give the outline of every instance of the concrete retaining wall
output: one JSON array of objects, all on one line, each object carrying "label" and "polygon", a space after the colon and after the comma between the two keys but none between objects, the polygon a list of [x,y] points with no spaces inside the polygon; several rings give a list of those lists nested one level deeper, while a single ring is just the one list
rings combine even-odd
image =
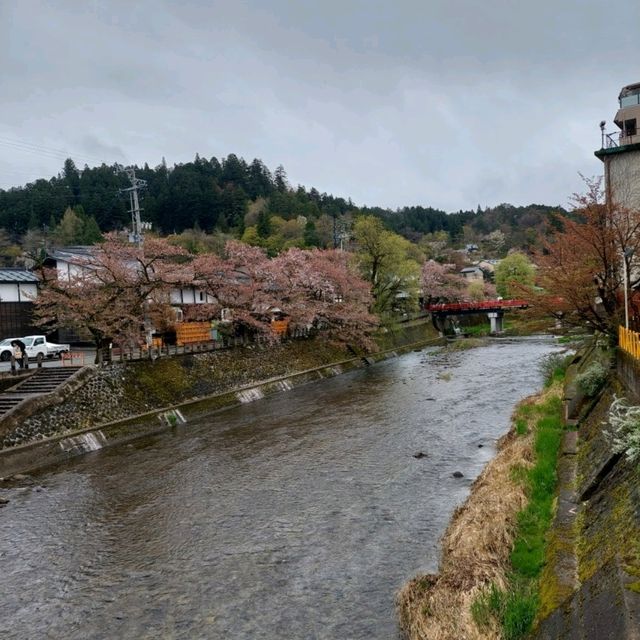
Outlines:
[{"label": "concrete retaining wall", "polygon": [[575,503],[566,513],[573,515],[571,536],[563,535],[558,526],[550,531],[548,540],[557,540],[548,549],[546,563],[557,571],[559,577],[567,578],[567,557],[570,556],[574,586],[568,597],[562,598],[560,592],[549,594],[557,599],[549,615],[542,620],[534,636],[538,640],[555,640],[562,637],[571,640],[637,640],[640,636],[640,466],[614,451],[606,432],[608,413],[614,395],[632,397],[638,388],[637,365],[625,354],[619,354],[617,365],[619,378],[613,381],[590,408],[587,415],[581,415],[578,425],[578,446],[575,458],[576,472],[574,487]]},{"label": "concrete retaining wall", "polygon": [[[408,332],[410,337],[421,336],[416,342],[407,342],[407,333],[398,333],[400,346],[364,357],[345,358],[310,368],[265,378],[248,384],[237,384],[246,374],[256,375],[246,368],[259,362],[251,353],[234,375],[227,375],[227,388],[217,393],[206,393],[206,389],[215,388],[214,381],[201,378],[202,367],[210,366],[209,353],[171,358],[171,362],[110,367],[104,370],[96,370],[94,376],[62,402],[27,419],[19,429],[33,441],[0,450],[0,478],[58,463],[77,455],[165,430],[185,419],[192,419],[328,377],[334,376],[435,342],[431,328],[424,326],[417,331]],[[263,356],[275,361],[260,370],[267,371],[277,368],[288,370],[304,361],[297,347],[289,350],[263,351]],[[318,345],[306,344],[301,349],[310,351],[315,361],[344,352],[329,350],[323,353]],[[177,381],[164,378],[169,370],[178,377]],[[197,397],[193,397],[193,391],[200,391]],[[155,401],[155,408],[146,408]],[[242,358],[236,353],[236,361]]]}]

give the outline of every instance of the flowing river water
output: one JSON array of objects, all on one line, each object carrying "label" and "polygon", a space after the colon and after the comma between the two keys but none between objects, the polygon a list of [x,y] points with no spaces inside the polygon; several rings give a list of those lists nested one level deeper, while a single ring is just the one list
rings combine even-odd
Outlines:
[{"label": "flowing river water", "polygon": [[439,540],[455,507],[468,496],[469,486],[495,452],[495,440],[506,431],[515,402],[540,388],[540,358],[556,348],[550,339],[495,340],[485,347],[450,353],[428,349],[219,413],[143,441],[92,453],[0,491],[11,502],[0,511],[0,635],[4,640],[87,639],[364,640],[398,638],[393,595],[403,583],[418,572],[434,572],[438,564]]}]

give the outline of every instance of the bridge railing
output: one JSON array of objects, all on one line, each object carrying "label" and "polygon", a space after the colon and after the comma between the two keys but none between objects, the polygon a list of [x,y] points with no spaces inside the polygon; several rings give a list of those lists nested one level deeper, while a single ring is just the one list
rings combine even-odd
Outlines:
[{"label": "bridge railing", "polygon": [[498,309],[515,308],[525,308],[529,306],[528,300],[520,299],[510,299],[508,300],[489,300],[474,302],[440,303],[427,305],[424,306],[425,311],[436,312],[475,311],[473,310],[482,311],[484,310],[489,311]]},{"label": "bridge railing", "polygon": [[619,345],[621,349],[636,359],[640,359],[640,335],[639,333],[626,328],[622,326],[619,326]]}]

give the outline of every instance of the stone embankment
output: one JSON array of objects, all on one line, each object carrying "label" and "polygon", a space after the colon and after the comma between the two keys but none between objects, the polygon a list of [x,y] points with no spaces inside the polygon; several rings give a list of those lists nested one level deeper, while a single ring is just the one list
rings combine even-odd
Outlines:
[{"label": "stone embankment", "polygon": [[569,418],[575,417],[577,429],[577,445],[568,449],[560,462],[559,473],[558,507],[555,522],[549,536],[545,573],[542,579],[540,621],[534,637],[538,640],[565,638],[569,640],[637,640],[640,636],[640,466],[622,454],[614,452],[611,439],[607,434],[609,409],[615,396],[624,396],[633,404],[640,404],[639,388],[640,370],[636,361],[620,351],[617,355],[617,375],[612,375],[609,383],[596,398],[585,400],[581,409],[577,406]]},{"label": "stone embankment", "polygon": [[20,420],[0,424],[0,476],[31,469],[56,462],[66,457],[151,433],[183,421],[184,416],[191,418],[289,389],[294,386],[338,374],[396,354],[396,350],[408,349],[437,340],[430,323],[420,322],[381,334],[379,341],[383,351],[361,358],[345,347],[316,340],[298,340],[276,345],[254,345],[216,352],[189,354],[149,361],[113,365],[89,371],[82,385],[41,402],[36,411]]}]

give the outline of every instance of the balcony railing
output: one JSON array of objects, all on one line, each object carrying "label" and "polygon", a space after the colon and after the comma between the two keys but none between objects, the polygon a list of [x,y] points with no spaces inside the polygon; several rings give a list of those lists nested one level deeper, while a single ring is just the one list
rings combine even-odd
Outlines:
[{"label": "balcony railing", "polygon": [[602,148],[607,149],[611,148],[618,147],[619,132],[609,133],[602,132]]},{"label": "balcony railing", "polygon": [[636,143],[640,143],[640,136],[637,132],[630,135],[623,131],[619,131],[611,133],[602,132],[602,149],[609,149]]}]

